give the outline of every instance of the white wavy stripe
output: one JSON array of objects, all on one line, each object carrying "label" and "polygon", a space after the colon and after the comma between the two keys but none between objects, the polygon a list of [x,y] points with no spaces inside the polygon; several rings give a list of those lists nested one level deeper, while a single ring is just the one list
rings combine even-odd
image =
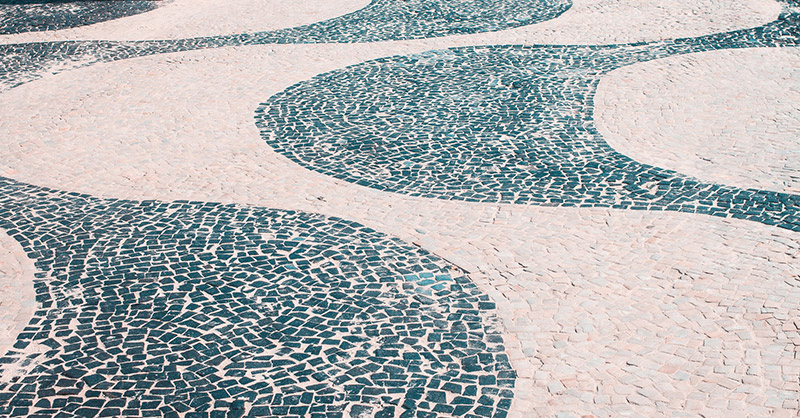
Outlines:
[{"label": "white wavy stripe", "polygon": [[25,33],[0,36],[0,43],[14,43],[62,40],[83,40],[90,39],[113,40],[175,39],[266,31],[304,25],[332,18],[358,10],[369,4],[369,0],[312,0],[292,1],[270,0],[231,0],[222,2],[215,0],[172,0],[159,5],[155,10],[88,25],[54,31]]}]

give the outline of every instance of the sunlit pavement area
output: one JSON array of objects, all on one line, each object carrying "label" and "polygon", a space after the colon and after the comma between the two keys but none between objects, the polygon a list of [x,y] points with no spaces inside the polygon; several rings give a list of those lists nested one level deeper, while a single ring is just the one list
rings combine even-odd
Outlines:
[{"label": "sunlit pavement area", "polygon": [[61,417],[660,417],[800,417],[800,3],[794,0],[270,0],[54,1],[0,0],[0,416]]}]

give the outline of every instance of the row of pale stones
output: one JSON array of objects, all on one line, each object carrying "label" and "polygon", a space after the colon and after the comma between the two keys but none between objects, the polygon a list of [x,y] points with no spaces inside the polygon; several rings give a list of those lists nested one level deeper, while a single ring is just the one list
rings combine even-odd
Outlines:
[{"label": "row of pale stones", "polygon": [[[0,131],[6,139],[1,155],[2,175],[35,184],[105,197],[236,202],[307,211],[348,218],[416,243],[470,271],[472,279],[498,303],[498,314],[505,325],[505,339],[519,377],[512,416],[563,414],[617,415],[626,412],[644,416],[681,411],[717,416],[746,412],[752,415],[795,415],[800,391],[800,334],[799,241],[796,233],[749,222],[686,214],[481,204],[414,198],[364,188],[316,174],[291,162],[265,145],[251,119],[258,102],[296,82],[322,72],[381,56],[430,49],[427,42],[398,42],[369,45],[324,45],[233,48],[158,56],[90,67],[37,81],[0,94]],[[703,73],[702,60],[737,58],[735,64],[758,68],[752,61],[771,57],[762,50],[697,54],[690,58],[706,82],[714,82],[714,72]],[[758,143],[747,149],[759,153]]]}]

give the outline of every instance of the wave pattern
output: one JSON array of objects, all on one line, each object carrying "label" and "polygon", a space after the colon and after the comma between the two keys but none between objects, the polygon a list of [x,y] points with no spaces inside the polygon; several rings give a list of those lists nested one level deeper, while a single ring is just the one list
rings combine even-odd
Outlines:
[{"label": "wave pattern", "polygon": [[0,35],[28,32],[50,31],[88,25],[150,11],[158,7],[160,1],[88,1],[78,2],[62,0],[7,0],[0,3]]},{"label": "wave pattern", "polygon": [[[350,221],[302,212],[212,203],[100,199],[0,179],[0,225],[36,262],[35,287],[40,308],[2,360],[5,381],[0,384],[0,413],[10,415],[119,416],[206,416],[459,416],[506,417],[517,375],[509,363],[490,300],[460,270],[425,251]],[[798,46],[798,14],[788,7],[777,21],[761,27],[696,38],[616,46],[466,47],[376,60],[321,75],[272,97],[258,109],[257,123],[266,141],[279,152],[311,170],[384,191],[449,200],[679,211],[740,218],[800,231],[799,196],[704,183],[675,172],[641,164],[612,150],[597,132],[592,121],[594,91],[602,75],[621,66],[681,54],[726,48]],[[376,0],[364,9],[326,22],[271,32],[166,41],[112,42],[53,42],[0,46],[0,81],[8,89],[35,77],[35,72],[66,61],[76,66],[168,52],[274,43],[355,42],[422,38],[504,29],[553,18],[569,8],[568,0],[435,2]],[[566,389],[554,380],[546,389],[555,394]]]},{"label": "wave pattern", "polygon": [[71,416],[174,415],[188,411],[224,411],[236,416],[340,414],[345,411],[391,417],[402,408],[429,415],[473,413],[482,416],[503,416],[509,407],[515,379],[498,333],[491,326],[493,304],[462,273],[431,254],[352,222],[307,213],[208,203],[104,200],[1,180],[0,185],[0,226],[19,242],[40,270],[35,285],[40,308],[3,361],[25,371],[19,379],[0,385],[0,413],[14,415],[67,413]]},{"label": "wave pattern", "polygon": [[681,211],[747,219],[800,231],[800,196],[704,183],[678,173],[639,163],[612,150],[598,133],[593,122],[593,98],[598,82],[607,71],[638,62],[710,48],[740,46],[722,42],[709,45],[699,41],[690,43],[591,47],[576,46],[530,47],[507,46],[458,48],[375,60],[315,77],[272,97],[257,110],[257,123],[265,140],[279,152],[311,170],[372,188],[417,196],[469,201]]}]

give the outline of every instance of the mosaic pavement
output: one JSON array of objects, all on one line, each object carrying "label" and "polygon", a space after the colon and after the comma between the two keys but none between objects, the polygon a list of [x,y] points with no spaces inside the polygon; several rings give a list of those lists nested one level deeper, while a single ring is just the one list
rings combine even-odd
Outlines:
[{"label": "mosaic pavement", "polygon": [[0,413],[4,416],[298,416],[343,417],[800,416],[800,232],[797,157],[800,121],[797,61],[799,6],[795,1],[671,1],[631,5],[619,0],[437,1],[307,2],[290,8],[268,0],[249,0],[223,9],[211,2],[3,2],[0,185],[0,349]]},{"label": "mosaic pavement", "polygon": [[28,32],[51,31],[96,23],[128,16],[153,10],[158,6],[158,1],[126,1],[117,3],[100,1],[94,1],[74,2],[62,0],[51,1],[41,0],[5,0],[0,4],[2,8],[0,15],[0,35],[12,34]]}]

